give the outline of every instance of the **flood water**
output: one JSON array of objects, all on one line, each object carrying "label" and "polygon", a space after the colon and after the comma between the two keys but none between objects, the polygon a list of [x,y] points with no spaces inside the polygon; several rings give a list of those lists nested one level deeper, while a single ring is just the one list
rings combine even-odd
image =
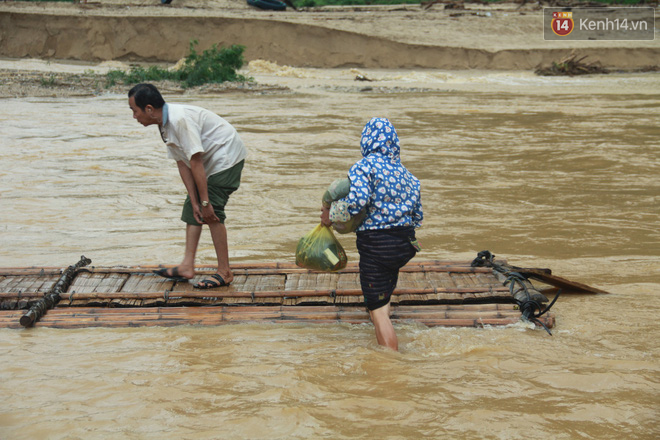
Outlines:
[{"label": "flood water", "polygon": [[[395,353],[378,348],[371,325],[241,324],[218,327],[196,327],[58,330],[54,329],[0,330],[0,439],[373,439],[455,438],[460,439],[654,439],[660,437],[660,325],[656,316],[660,303],[660,74],[546,78],[518,72],[369,72],[382,81],[357,85],[339,71],[308,70],[304,75],[255,74],[256,80],[290,85],[288,93],[166,96],[170,101],[202,105],[222,115],[238,128],[250,152],[240,190],[233,195],[227,208],[230,257],[233,262],[293,261],[297,239],[318,223],[319,201],[325,187],[358,160],[360,128],[373,116],[390,117],[401,139],[403,163],[421,180],[425,220],[417,235],[424,250],[416,259],[472,259],[485,248],[514,265],[551,268],[554,274],[610,291],[609,295],[564,295],[553,308],[558,321],[552,335],[525,325],[479,329],[429,328],[411,323],[397,326],[401,352]],[[156,128],[137,125],[122,94],[96,97],[0,99],[0,267],[69,266],[85,255],[101,266],[179,263],[183,253],[184,229],[178,218],[185,193],[173,161],[168,160]],[[210,236],[204,231],[197,262],[215,263]],[[353,237],[341,236],[350,260],[358,260]]]}]

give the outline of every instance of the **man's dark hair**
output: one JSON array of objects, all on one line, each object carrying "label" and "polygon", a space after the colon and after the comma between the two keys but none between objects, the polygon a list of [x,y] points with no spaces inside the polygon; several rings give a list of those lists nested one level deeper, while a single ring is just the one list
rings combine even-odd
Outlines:
[{"label": "man's dark hair", "polygon": [[148,104],[156,109],[160,109],[164,106],[165,102],[159,91],[154,85],[146,83],[142,83],[132,87],[128,93],[128,97],[134,97],[135,103],[140,109],[144,110]]}]

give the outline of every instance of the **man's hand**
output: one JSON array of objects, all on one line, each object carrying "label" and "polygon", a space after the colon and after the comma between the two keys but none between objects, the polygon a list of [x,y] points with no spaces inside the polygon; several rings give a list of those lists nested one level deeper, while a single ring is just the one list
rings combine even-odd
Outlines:
[{"label": "man's hand", "polygon": [[210,203],[204,207],[198,203],[194,212],[195,219],[199,223],[207,223],[205,224],[211,223],[220,222],[220,220],[214,212],[213,207]]}]

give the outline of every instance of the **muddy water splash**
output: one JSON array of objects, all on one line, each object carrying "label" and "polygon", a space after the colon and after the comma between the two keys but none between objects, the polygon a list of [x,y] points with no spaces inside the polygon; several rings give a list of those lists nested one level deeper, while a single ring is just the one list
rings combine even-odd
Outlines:
[{"label": "muddy water splash", "polygon": [[[403,163],[422,180],[425,223],[418,236],[424,249],[418,259],[470,259],[485,248],[517,265],[551,267],[555,273],[613,292],[606,296],[564,296],[556,304],[557,326],[552,337],[522,325],[501,329],[430,329],[412,324],[397,327],[402,353],[388,353],[376,347],[371,326],[245,324],[212,328],[176,328],[0,331],[0,394],[0,438],[408,438],[521,439],[533,436],[563,439],[649,439],[658,437],[660,367],[656,310],[659,306],[660,78],[656,75],[613,75],[605,77],[550,79],[520,73],[365,72],[377,81],[358,85],[343,71],[308,70],[299,74],[254,73],[258,80],[289,85],[293,92],[261,95],[165,96],[172,101],[202,105],[223,115],[238,128],[250,150],[242,186],[228,204],[228,223],[231,261],[292,261],[297,239],[318,223],[320,196],[328,183],[344,173],[359,156],[359,132],[371,115],[390,117],[400,134]],[[90,98],[1,100],[0,109],[1,160],[0,183],[0,266],[68,266],[85,253],[97,266],[178,263],[182,255],[183,229],[178,217],[183,191],[174,163],[168,160],[155,128],[143,128],[132,120],[124,95]],[[215,261],[209,234],[204,233],[198,259],[202,264]],[[340,237],[351,259],[357,259],[352,236]]]}]

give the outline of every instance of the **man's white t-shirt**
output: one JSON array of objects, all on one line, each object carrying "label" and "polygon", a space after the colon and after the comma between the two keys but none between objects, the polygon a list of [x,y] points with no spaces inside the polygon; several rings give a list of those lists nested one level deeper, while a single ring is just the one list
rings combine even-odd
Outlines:
[{"label": "man's white t-shirt", "polygon": [[247,157],[247,151],[235,128],[227,121],[209,110],[196,106],[177,104],[166,104],[163,108],[163,121],[161,134],[168,148],[168,156],[176,161],[183,161],[190,168],[190,160],[195,153],[202,153],[202,159],[207,177],[232,167]]}]

